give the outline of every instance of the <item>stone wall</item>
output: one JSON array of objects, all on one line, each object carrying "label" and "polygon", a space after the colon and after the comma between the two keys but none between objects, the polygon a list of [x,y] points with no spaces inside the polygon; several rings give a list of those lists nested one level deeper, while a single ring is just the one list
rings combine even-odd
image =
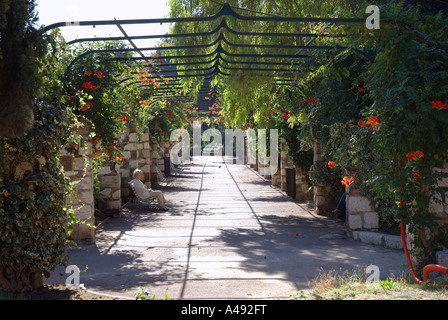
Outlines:
[{"label": "stone wall", "polygon": [[[331,212],[336,207],[337,203],[336,199],[335,199],[330,195],[330,191],[328,187],[322,186],[313,187],[314,196],[314,200],[315,214],[322,215],[328,212]],[[316,163],[316,161],[322,161],[320,144],[318,142],[314,142],[314,152],[313,159]]]},{"label": "stone wall", "polygon": [[271,176],[271,182],[272,186],[276,186],[280,185],[281,187],[281,171],[280,164],[278,169],[276,173]]},{"label": "stone wall", "polygon": [[372,205],[368,199],[360,195],[359,190],[353,189],[348,192],[346,197],[347,219],[347,225],[351,231],[356,230],[363,230],[378,231],[379,227],[379,216]]},{"label": "stone wall", "polygon": [[312,191],[309,190],[310,186],[308,180],[307,175],[300,167],[296,166],[295,171],[296,189],[296,193],[295,200],[298,201],[304,201],[311,200],[313,199],[313,195]]},{"label": "stone wall", "polygon": [[156,140],[152,139],[151,138],[150,144],[150,148],[151,152],[150,157],[150,164],[151,168],[150,173],[150,180],[152,184],[157,185],[160,183],[156,168],[159,164],[158,158],[159,146]]},{"label": "stone wall", "polygon": [[91,244],[95,242],[95,229],[94,225],[95,221],[94,212],[93,178],[92,161],[92,144],[87,132],[84,131],[80,133],[84,136],[86,143],[86,148],[79,148],[79,155],[75,156],[66,153],[64,148],[60,154],[61,162],[64,168],[65,173],[75,185],[75,193],[71,197],[67,199],[67,204],[72,205],[76,210],[75,215],[81,222],[73,226],[73,230],[70,238],[77,243],[87,244]]},{"label": "stone wall", "polygon": [[[448,224],[448,177],[442,179],[439,183],[439,187],[445,188],[445,192],[442,197],[438,196],[436,201],[431,201],[429,205],[429,210],[437,215],[439,224]],[[441,167],[437,167],[433,168],[434,171],[443,172],[448,174],[448,162],[444,162],[444,163]]]},{"label": "stone wall", "polygon": [[[448,224],[448,177],[443,179],[439,183],[439,187],[446,189],[442,196],[438,195],[430,201],[429,206],[429,211],[437,215],[437,219],[436,221],[440,226]],[[430,241],[435,235],[430,232],[429,228],[425,228],[424,234],[422,234],[422,238],[426,241]],[[434,171],[438,171],[448,173],[448,162],[444,162],[442,166],[433,168]],[[407,245],[410,251],[413,249],[413,234],[407,234]],[[437,258],[438,260],[442,259],[444,264],[448,260],[444,260],[444,257],[446,257],[446,250],[437,253]],[[411,254],[411,257],[415,264],[417,262],[417,258]]]},{"label": "stone wall", "polygon": [[281,161],[280,166],[281,189],[281,190],[286,193],[286,168],[288,168],[293,167],[293,163],[287,153],[287,146],[286,141],[284,138],[280,138]]},{"label": "stone wall", "polygon": [[138,133],[135,126],[129,125],[124,134],[120,135],[119,140],[124,145],[123,150],[123,159],[121,168],[119,170],[121,177],[121,196],[123,201],[126,202],[130,194],[128,182],[132,180],[133,178],[132,174],[135,169],[140,169],[143,173],[143,182],[150,188],[152,179],[151,174],[151,148],[148,129],[144,130],[143,133]]},{"label": "stone wall", "polygon": [[98,178],[103,186],[100,199],[98,203],[99,209],[103,212],[109,215],[114,214],[121,215],[122,202],[121,195],[121,181],[120,168],[118,164],[114,163],[111,163],[99,168],[98,169]]}]

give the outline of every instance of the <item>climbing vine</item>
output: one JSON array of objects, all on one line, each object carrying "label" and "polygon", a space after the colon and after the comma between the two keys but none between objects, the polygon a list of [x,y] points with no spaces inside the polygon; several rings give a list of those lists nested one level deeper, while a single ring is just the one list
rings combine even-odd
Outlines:
[{"label": "climbing vine", "polygon": [[66,205],[65,199],[72,192],[72,188],[59,163],[59,154],[60,146],[65,144],[71,135],[69,112],[60,106],[52,105],[49,101],[41,100],[34,104],[35,119],[33,128],[16,138],[3,138],[0,142],[0,160],[1,164],[0,177],[0,245],[1,249],[0,262],[0,284],[3,289],[19,291],[33,289],[32,274],[54,269],[60,264],[66,262],[67,241],[71,230],[71,225],[75,220],[73,211]]},{"label": "climbing vine", "polygon": [[[305,99],[311,96],[315,99],[313,104],[292,109],[294,116],[287,120],[293,125],[301,124],[301,138],[320,142],[323,159],[322,163],[314,163],[310,175],[310,180],[315,183],[327,180],[322,177],[338,172],[342,183],[360,188],[363,194],[369,197],[378,209],[392,219],[404,219],[414,240],[414,253],[423,263],[432,262],[436,251],[446,248],[447,227],[443,223],[443,205],[446,201],[446,189],[440,182],[447,177],[446,166],[448,145],[447,116],[447,41],[444,35],[447,31],[447,21],[442,15],[424,16],[412,7],[405,7],[400,4],[390,4],[382,8],[382,18],[393,19],[398,23],[384,25],[375,33],[358,26],[347,28],[357,36],[348,40],[362,47],[362,54],[357,50],[338,51],[325,62],[316,57],[316,61],[322,62],[317,69],[310,66],[307,76],[302,78],[300,84],[291,88]],[[430,229],[431,239],[425,236]]]},{"label": "climbing vine", "polygon": [[[447,177],[446,171],[441,170],[448,159],[448,115],[445,108],[448,97],[448,56],[447,51],[448,42],[445,35],[448,30],[446,18],[440,13],[436,15],[422,15],[418,11],[404,8],[399,5],[390,7],[385,17],[399,19],[399,23],[382,28],[372,39],[382,50],[376,55],[375,62],[368,66],[365,78],[368,95],[375,103],[364,113],[378,117],[378,128],[363,141],[364,145],[375,151],[377,158],[389,159],[389,161],[378,161],[372,171],[371,179],[377,175],[382,183],[375,188],[383,198],[391,190],[396,190],[403,203],[403,207],[397,210],[396,218],[404,219],[414,237],[416,252],[424,262],[432,260],[436,251],[447,247],[447,227],[436,223],[442,211],[436,208],[446,202],[446,188],[440,186],[442,179]],[[431,230],[431,239],[426,239],[424,230]],[[360,131],[372,130],[360,125]]]}]

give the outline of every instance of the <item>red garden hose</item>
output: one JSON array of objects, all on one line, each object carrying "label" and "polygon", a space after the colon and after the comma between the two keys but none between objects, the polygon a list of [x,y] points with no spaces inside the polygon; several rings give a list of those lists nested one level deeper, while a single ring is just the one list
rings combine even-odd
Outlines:
[{"label": "red garden hose", "polygon": [[[408,266],[415,281],[419,284],[421,284],[427,281],[428,283],[431,279],[429,273],[431,271],[436,271],[442,273],[448,274],[448,267],[440,266],[442,265],[432,264],[426,265],[423,269],[423,276],[425,281],[420,280],[417,275],[413,267],[413,265],[407,246],[405,234],[405,225],[402,218],[400,222],[401,232],[401,238]],[[400,167],[399,176],[401,173],[402,163],[400,159],[399,164],[399,169]],[[403,208],[403,200],[400,196],[400,208]],[[448,285],[438,285],[447,288],[448,288]],[[402,187],[400,187],[400,192],[402,191]]]},{"label": "red garden hose", "polygon": [[[426,281],[430,281],[431,279],[429,273],[431,271],[436,271],[442,273],[448,274],[448,267],[440,266],[442,265],[432,264],[426,265],[423,269],[423,276],[425,280],[425,281],[420,280],[416,274],[414,269],[413,266],[407,246],[405,235],[405,226],[403,222],[403,219],[401,219],[401,236],[403,247],[406,257],[409,268],[414,279],[418,284],[422,284]],[[446,288],[448,288],[448,285],[439,285]],[[400,205],[401,203],[401,198],[400,200]]]}]

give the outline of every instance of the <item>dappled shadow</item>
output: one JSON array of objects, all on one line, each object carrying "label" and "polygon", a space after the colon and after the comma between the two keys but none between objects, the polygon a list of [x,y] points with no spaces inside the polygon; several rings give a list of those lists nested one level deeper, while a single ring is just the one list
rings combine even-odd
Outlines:
[{"label": "dappled shadow", "polygon": [[[318,223],[311,217],[296,216],[280,217],[276,215],[259,215],[260,228],[248,228],[242,227],[221,229],[218,237],[209,241],[224,243],[229,247],[234,248],[236,254],[244,257],[240,263],[240,267],[257,273],[279,275],[303,288],[304,284],[315,277],[319,272],[334,269],[352,270],[358,266],[366,266],[372,264],[378,265],[381,271],[381,277],[384,278],[392,273],[396,275],[400,275],[403,259],[397,250],[383,248],[364,244],[345,237],[341,227],[330,228]],[[328,234],[336,234],[342,237],[332,240],[326,240],[319,237]]]},{"label": "dappled shadow", "polygon": [[[196,290],[203,290],[199,293],[206,298],[218,292],[225,297],[245,297],[239,293],[240,288],[249,288],[263,283],[263,288],[258,290],[263,297],[269,296],[264,290],[271,288],[278,293],[291,288],[305,289],[310,281],[321,271],[340,268],[351,270],[356,266],[374,264],[379,266],[382,278],[391,272],[397,274],[403,261],[397,251],[363,244],[344,237],[326,240],[319,237],[328,234],[345,235],[344,227],[330,219],[314,215],[307,205],[295,203],[278,190],[264,187],[268,182],[259,183],[259,177],[252,177],[242,182],[225,178],[218,184],[210,184],[205,177],[206,167],[197,166],[194,179],[181,179],[177,187],[160,188],[167,196],[169,211],[147,210],[139,208],[127,209],[123,217],[111,220],[97,234],[97,245],[70,251],[71,262],[86,272],[81,273],[81,280],[86,286],[102,292],[119,292],[145,286],[162,291],[169,287],[171,297],[185,298],[198,296]],[[245,174],[244,167],[235,167],[236,176]],[[221,293],[221,282],[227,284],[230,291]],[[284,286],[280,288],[272,288],[270,284]],[[67,274],[60,277],[64,282]],[[211,284],[215,289],[205,287]],[[241,183],[247,184],[241,189]]]}]

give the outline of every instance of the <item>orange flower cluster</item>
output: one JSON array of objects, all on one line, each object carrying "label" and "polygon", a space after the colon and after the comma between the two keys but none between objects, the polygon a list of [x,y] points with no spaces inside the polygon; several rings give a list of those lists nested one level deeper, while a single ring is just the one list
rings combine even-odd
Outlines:
[{"label": "orange flower cluster", "polygon": [[344,185],[348,185],[347,186],[352,184],[354,183],[354,179],[352,175],[349,179],[346,175],[341,182],[343,186]]},{"label": "orange flower cluster", "polygon": [[313,97],[310,98],[305,101],[308,103],[313,103],[315,100],[315,98]]},{"label": "orange flower cluster", "polygon": [[286,120],[291,116],[294,114],[291,112],[289,114],[285,113],[282,114],[283,118]]},{"label": "orange flower cluster", "polygon": [[332,169],[336,166],[335,165],[334,161],[329,161],[328,163],[328,167],[331,169]]},{"label": "orange flower cluster", "polygon": [[83,111],[83,112],[87,110],[88,109],[92,108],[93,107],[93,103],[91,102],[85,102],[84,106],[81,107],[81,111]]},{"label": "orange flower cluster", "polygon": [[187,110],[188,113],[192,113],[193,111],[193,113],[197,112],[198,108],[199,107],[193,107],[192,110],[188,109]]},{"label": "orange flower cluster", "polygon": [[102,72],[98,71],[99,72],[94,72],[90,70],[85,70],[84,72],[84,76],[85,75],[91,76],[93,73],[93,75],[98,77],[99,78],[104,78],[105,76]]},{"label": "orange flower cluster", "polygon": [[145,100],[143,100],[138,102],[142,105],[144,105],[149,106],[149,102]]},{"label": "orange flower cluster", "polygon": [[[148,70],[138,70],[138,75],[139,73],[138,79],[141,80],[141,84],[144,85],[145,85],[148,83],[153,83],[157,86],[161,85],[158,83],[160,82],[154,81],[156,80],[152,78],[148,79],[148,76],[150,76],[150,74]],[[167,82],[170,80],[166,79],[165,78],[165,82]]]},{"label": "orange flower cluster", "polygon": [[100,88],[100,85],[95,86],[92,82],[86,82],[81,86],[84,88],[93,90],[93,91]]},{"label": "orange flower cluster", "polygon": [[413,172],[414,178],[412,179],[417,180],[422,179],[422,177],[421,173],[417,170],[416,170]]},{"label": "orange flower cluster", "polygon": [[[316,98],[312,97],[304,101],[307,103],[312,103],[316,100],[314,99]],[[304,100],[299,100],[299,103],[302,103],[303,101]]]},{"label": "orange flower cluster", "polygon": [[432,101],[432,109],[443,110],[447,109],[448,107],[448,102],[442,103],[441,100],[437,100],[436,102]]},{"label": "orange flower cluster", "polygon": [[129,117],[127,116],[120,116],[120,118],[119,119],[124,122],[129,121]]},{"label": "orange flower cluster", "polygon": [[374,128],[379,125],[379,121],[377,117],[372,115],[371,116],[370,115],[366,121],[362,120],[359,121],[358,124],[361,127],[370,126],[370,128]]},{"label": "orange flower cluster", "polygon": [[411,161],[412,160],[414,160],[415,161],[420,159],[424,157],[424,153],[422,151],[418,150],[417,151],[408,153],[406,156],[407,159]]},{"label": "orange flower cluster", "polygon": [[96,137],[92,139],[92,145],[95,145],[100,139],[100,137],[98,136],[94,136]]}]

